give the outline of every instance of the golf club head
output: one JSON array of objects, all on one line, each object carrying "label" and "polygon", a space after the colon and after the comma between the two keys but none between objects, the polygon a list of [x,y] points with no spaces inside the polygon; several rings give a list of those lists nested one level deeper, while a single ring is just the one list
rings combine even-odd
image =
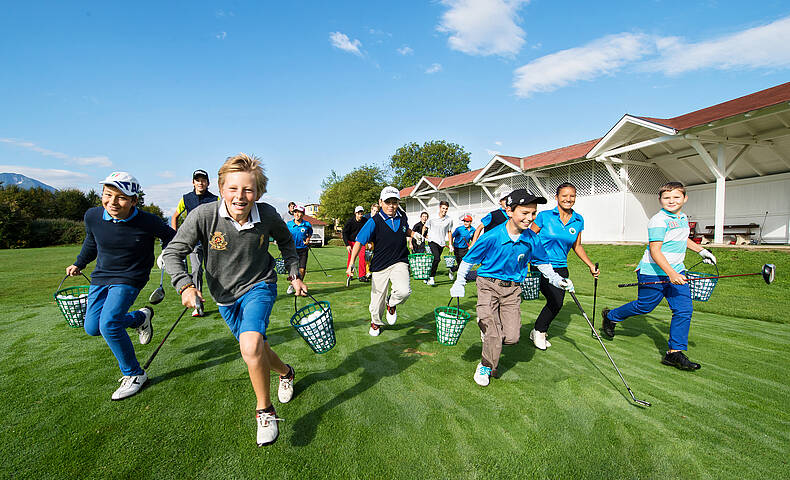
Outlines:
[{"label": "golf club head", "polygon": [[766,284],[770,284],[774,281],[775,277],[775,268],[776,268],[774,264],[765,264],[762,269],[762,276]]},{"label": "golf club head", "polygon": [[159,303],[163,300],[165,296],[165,292],[162,286],[160,285],[157,289],[153,291],[149,297],[149,301],[150,303],[155,305]]},{"label": "golf club head", "polygon": [[635,399],[634,398],[635,403],[639,404],[640,405],[649,407],[652,405],[648,402],[643,400]]},{"label": "golf club head", "polygon": [[195,300],[195,308],[201,311],[203,310],[203,302],[201,298],[200,297],[196,297]]}]

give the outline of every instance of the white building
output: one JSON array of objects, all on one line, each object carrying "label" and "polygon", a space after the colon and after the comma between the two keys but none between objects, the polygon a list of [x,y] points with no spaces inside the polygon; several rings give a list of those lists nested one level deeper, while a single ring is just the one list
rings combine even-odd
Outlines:
[{"label": "white building", "polygon": [[451,217],[457,218],[466,213],[472,214],[475,226],[482,216],[498,206],[493,192],[502,184],[512,188],[526,188],[550,200],[544,208],[555,208],[554,191],[561,182],[572,182],[577,188],[576,210],[585,217],[584,240],[606,242],[622,241],[647,242],[646,225],[649,218],[659,210],[657,191],[666,181],[680,181],[686,185],[690,198],[684,210],[697,225],[697,232],[708,233],[715,244],[724,244],[737,238],[759,240],[764,243],[790,243],[790,82],[775,87],[670,119],[625,115],[601,138],[525,157],[496,155],[481,169],[446,178],[424,177],[415,185],[400,191],[409,217],[415,223],[421,210],[435,216],[440,200],[449,201]]}]

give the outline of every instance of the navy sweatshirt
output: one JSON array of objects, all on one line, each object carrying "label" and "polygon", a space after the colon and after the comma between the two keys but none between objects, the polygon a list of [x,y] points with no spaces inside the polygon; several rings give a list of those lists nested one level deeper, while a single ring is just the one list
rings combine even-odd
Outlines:
[{"label": "navy sweatshirt", "polygon": [[151,269],[154,263],[154,238],[161,238],[164,248],[175,235],[175,231],[163,222],[159,217],[135,208],[131,211],[133,216],[126,221],[104,220],[104,207],[95,207],[87,210],[84,217],[86,235],[81,251],[73,264],[82,270],[96,258],[96,266],[91,275],[91,285],[102,285],[125,284],[141,289],[148,283]]}]

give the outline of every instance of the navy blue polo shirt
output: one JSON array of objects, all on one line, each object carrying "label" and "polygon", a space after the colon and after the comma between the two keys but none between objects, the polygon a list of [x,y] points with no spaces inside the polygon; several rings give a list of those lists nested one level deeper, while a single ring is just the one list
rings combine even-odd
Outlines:
[{"label": "navy blue polo shirt", "polygon": [[567,267],[567,257],[570,250],[577,239],[580,233],[584,228],[584,221],[582,216],[573,211],[567,224],[563,224],[560,219],[559,209],[556,206],[554,209],[539,212],[534,222],[541,229],[538,235],[548,256],[549,261],[553,267]]},{"label": "navy blue polo shirt", "polygon": [[477,271],[479,276],[519,282],[523,280],[528,272],[530,263],[537,265],[549,263],[546,252],[537,234],[526,228],[515,241],[510,236],[506,228],[507,222],[489,231],[475,242],[462,260],[471,264],[482,264]]},{"label": "navy blue polo shirt", "polygon": [[374,246],[373,254],[369,267],[370,272],[381,271],[396,263],[407,262],[408,250],[406,246],[406,240],[409,229],[407,216],[398,209],[393,217],[389,217],[381,211],[372,218],[368,220],[357,235],[356,241],[364,244],[372,242]]}]

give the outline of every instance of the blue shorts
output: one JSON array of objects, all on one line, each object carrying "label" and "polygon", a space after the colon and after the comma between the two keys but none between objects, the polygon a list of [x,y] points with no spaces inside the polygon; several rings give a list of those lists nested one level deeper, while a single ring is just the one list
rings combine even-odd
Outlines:
[{"label": "blue shorts", "polygon": [[219,306],[219,312],[238,341],[241,332],[252,331],[261,333],[265,339],[270,316],[277,293],[276,283],[271,284],[261,282],[255,285],[232,304],[227,306]]}]

